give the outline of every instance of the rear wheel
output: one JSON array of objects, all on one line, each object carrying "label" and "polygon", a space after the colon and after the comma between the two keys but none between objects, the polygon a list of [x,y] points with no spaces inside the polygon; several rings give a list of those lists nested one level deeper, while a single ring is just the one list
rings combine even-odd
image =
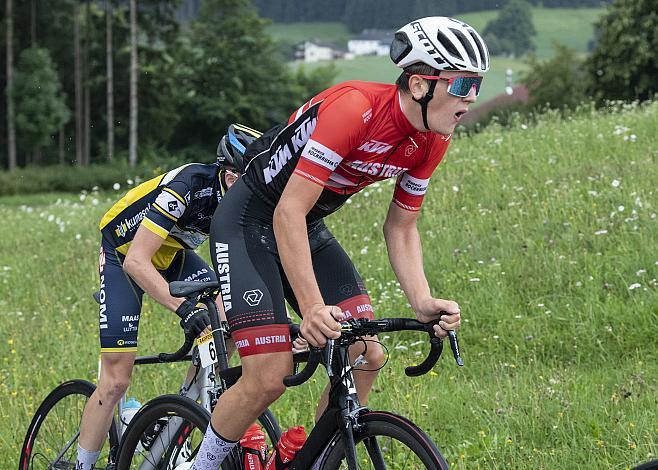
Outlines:
[{"label": "rear wheel", "polygon": [[[360,417],[359,422],[363,424],[363,428],[354,435],[356,446],[359,469],[420,469],[424,468],[433,470],[442,469],[449,469],[448,465],[434,444],[425,433],[414,424],[405,418],[390,413],[378,412],[369,412]],[[321,458],[320,469],[347,469],[348,465],[345,457],[345,448],[339,432],[334,437]]]},{"label": "rear wheel", "polygon": [[[81,419],[84,408],[95,387],[92,383],[82,380],[73,380],[64,383],[52,390],[39,407],[29,427],[22,449],[19,464],[19,470],[38,469],[74,469],[77,457],[77,447]],[[106,468],[111,461],[118,446],[119,438],[114,419],[95,468],[102,469]]]}]

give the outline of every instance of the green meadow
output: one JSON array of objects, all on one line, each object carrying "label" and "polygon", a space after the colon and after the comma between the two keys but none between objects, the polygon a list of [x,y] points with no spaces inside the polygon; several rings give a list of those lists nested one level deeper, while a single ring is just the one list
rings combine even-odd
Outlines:
[{"label": "green meadow", "polygon": [[[381,338],[390,355],[372,394],[369,406],[407,415],[429,433],[454,468],[523,468],[534,469],[627,468],[658,456],[658,242],[656,182],[658,178],[658,103],[641,107],[631,105],[601,113],[585,109],[569,119],[547,114],[530,126],[519,123],[508,129],[492,127],[472,137],[457,136],[432,180],[419,223],[423,241],[426,272],[435,295],[460,302],[464,323],[459,335],[466,367],[458,368],[448,353],[430,374],[419,378],[406,378],[402,367],[419,361],[427,346],[414,334],[392,334]],[[102,214],[127,188],[125,179],[116,193],[49,194],[0,198],[0,331],[4,332],[0,345],[0,419],[7,424],[0,438],[0,468],[14,468],[31,415],[51,388],[72,377],[95,380],[98,356],[98,312],[90,294],[97,289],[98,222]],[[377,316],[412,315],[388,264],[381,229],[393,188],[390,182],[368,187],[327,222],[354,260],[370,290]],[[182,337],[176,316],[146,300],[140,326],[140,354],[175,349]],[[326,381],[319,372],[311,382],[287,392],[273,408],[283,427],[301,424],[311,428],[314,403]],[[185,365],[137,367],[129,394],[144,402],[159,394],[177,392]],[[200,250],[207,257],[207,245]]]}]

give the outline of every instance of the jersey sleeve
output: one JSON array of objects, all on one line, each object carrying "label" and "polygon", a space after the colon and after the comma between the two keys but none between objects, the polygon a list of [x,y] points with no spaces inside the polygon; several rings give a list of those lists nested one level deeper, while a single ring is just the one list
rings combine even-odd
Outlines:
[{"label": "jersey sleeve", "polygon": [[403,209],[414,212],[419,211],[425,194],[427,190],[432,174],[442,159],[448,147],[451,137],[435,136],[434,141],[428,150],[429,156],[418,165],[408,170],[400,175],[397,180],[393,198],[393,202]]},{"label": "jersey sleeve", "polygon": [[142,223],[145,227],[165,240],[175,224],[185,211],[189,202],[189,190],[188,186],[185,182],[178,180],[173,180],[161,188],[162,190],[146,213]]},{"label": "jersey sleeve", "polygon": [[360,91],[353,89],[346,89],[326,97],[319,107],[316,126],[304,148],[295,169],[294,173],[322,186],[347,154],[358,145],[367,130],[367,124],[372,112],[372,106],[369,100]]}]

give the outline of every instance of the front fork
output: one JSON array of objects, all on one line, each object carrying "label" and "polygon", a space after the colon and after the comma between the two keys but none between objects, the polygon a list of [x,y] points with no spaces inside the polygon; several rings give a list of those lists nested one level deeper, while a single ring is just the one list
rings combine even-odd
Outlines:
[{"label": "front fork", "polygon": [[[359,431],[362,426],[359,422],[359,415],[367,409],[360,405],[353,375],[352,368],[361,364],[358,359],[354,366],[350,365],[348,348],[339,346],[338,351],[334,351],[335,345],[333,340],[329,340],[330,343],[326,349],[325,364],[332,386],[337,388],[333,394],[337,401],[336,405],[341,411],[341,417],[339,425],[341,436],[344,446],[347,463],[350,470],[358,470],[358,462],[354,437],[354,431]],[[341,360],[333,361],[337,355]],[[346,362],[343,358],[347,358]]]}]

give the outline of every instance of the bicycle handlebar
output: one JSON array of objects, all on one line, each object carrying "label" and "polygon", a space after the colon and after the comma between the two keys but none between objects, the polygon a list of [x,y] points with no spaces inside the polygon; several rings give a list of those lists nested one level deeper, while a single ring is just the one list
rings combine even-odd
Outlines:
[{"label": "bicycle handlebar", "polygon": [[[423,323],[417,320],[406,318],[389,318],[378,320],[356,319],[341,323],[341,337],[334,341],[328,341],[327,346],[320,348],[311,347],[307,365],[297,374],[285,377],[283,381],[287,387],[299,385],[303,383],[311,377],[321,362],[326,361],[325,355],[331,352],[325,351],[327,347],[333,348],[335,341],[345,346],[354,343],[359,336],[372,336],[382,332],[405,331],[425,331],[430,337],[430,350],[424,361],[420,365],[405,367],[406,376],[415,377],[425,374],[431,370],[441,356],[443,348],[443,341],[434,335],[434,325],[438,324],[439,319],[429,323]],[[449,331],[448,335],[451,348],[458,366],[464,366],[460,355],[457,334],[453,331]]]},{"label": "bicycle handlebar", "polygon": [[176,352],[172,353],[161,353],[157,356],[159,361],[164,363],[169,362],[176,362],[182,359],[190,350],[194,342],[195,337],[191,335],[185,337],[185,341],[183,345]]}]

